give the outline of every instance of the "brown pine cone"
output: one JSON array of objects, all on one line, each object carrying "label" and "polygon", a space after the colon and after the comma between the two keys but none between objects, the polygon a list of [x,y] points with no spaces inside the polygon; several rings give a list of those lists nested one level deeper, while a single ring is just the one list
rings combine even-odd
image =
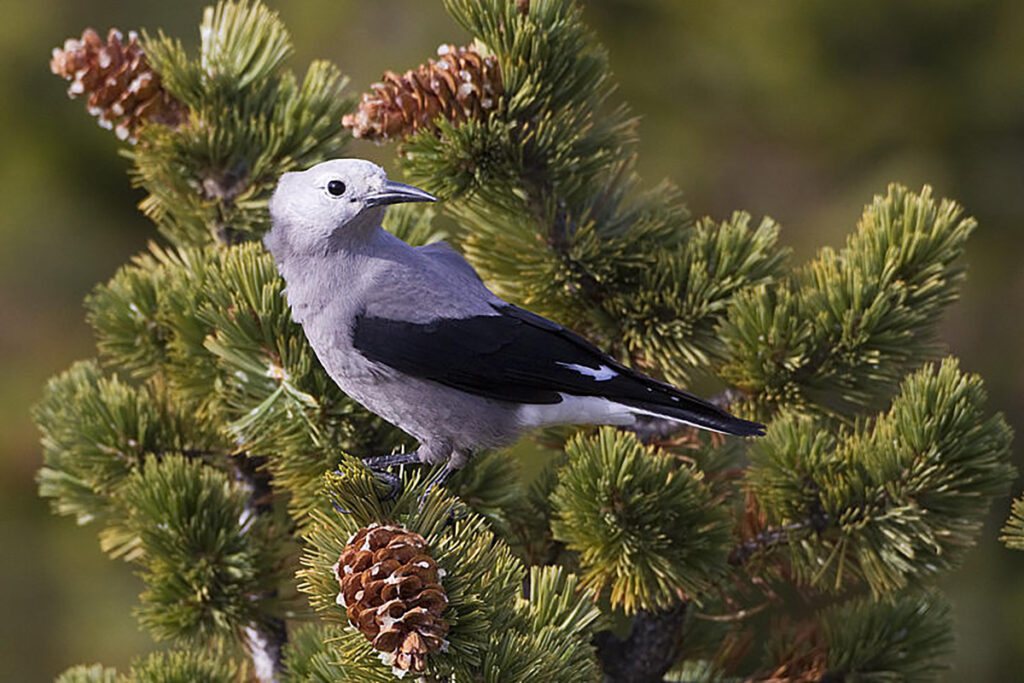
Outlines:
[{"label": "brown pine cone", "polygon": [[499,66],[495,56],[483,57],[472,47],[457,47],[453,45],[440,45],[437,58],[400,76],[390,70],[385,73],[381,83],[372,84],[372,92],[363,94],[358,110],[343,117],[343,125],[351,129],[355,137],[380,141],[396,137],[405,137],[422,128],[434,128],[436,118],[442,116],[453,123],[471,119],[483,120],[497,108],[503,90]]},{"label": "brown pine cone", "polygon": [[149,67],[136,32],[129,32],[128,41],[123,43],[123,35],[114,28],[109,31],[106,44],[93,29],[85,29],[80,40],[68,39],[62,48],[54,48],[50,64],[52,72],[72,82],[68,89],[69,98],[88,95],[87,111],[98,118],[98,124],[107,129],[113,128],[118,138],[134,143],[137,130],[145,120],[173,127],[181,125],[187,117],[187,107],[163,88],[159,75]]},{"label": "brown pine cone", "polygon": [[448,648],[444,638],[450,625],[440,616],[449,602],[440,581],[444,573],[430,555],[425,538],[400,526],[379,526],[374,524],[359,531],[351,538],[334,568],[341,589],[337,602],[345,608],[350,623],[361,632],[382,655],[382,661],[391,665],[396,675],[401,676],[410,670],[419,673],[426,669],[426,655]]}]

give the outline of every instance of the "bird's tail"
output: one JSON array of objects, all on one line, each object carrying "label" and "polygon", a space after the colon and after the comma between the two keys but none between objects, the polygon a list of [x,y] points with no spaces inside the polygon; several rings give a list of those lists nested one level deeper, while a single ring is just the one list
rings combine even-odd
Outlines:
[{"label": "bird's tail", "polygon": [[720,433],[738,436],[764,436],[765,426],[759,423],[738,418],[708,402],[682,392],[673,392],[670,397],[671,405],[661,401],[642,401],[617,399],[618,402],[628,407],[633,413],[666,419]]}]

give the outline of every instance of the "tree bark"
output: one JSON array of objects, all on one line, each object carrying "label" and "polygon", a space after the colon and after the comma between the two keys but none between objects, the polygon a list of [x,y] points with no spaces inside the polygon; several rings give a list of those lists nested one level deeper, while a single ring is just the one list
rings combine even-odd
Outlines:
[{"label": "tree bark", "polygon": [[[287,627],[283,619],[269,616],[251,624],[245,628],[244,637],[246,647],[253,665],[253,676],[261,683],[279,683],[284,672],[283,659],[283,648],[287,640]],[[249,491],[249,498],[246,504],[245,515],[250,516],[271,514],[273,510],[273,491],[270,474],[261,466],[265,459],[253,457],[243,454],[237,454],[232,458],[235,469],[235,475]],[[264,598],[275,597],[272,593],[259,597]]]},{"label": "tree bark", "polygon": [[659,683],[681,653],[683,630],[688,603],[683,602],[664,612],[641,611],[634,617],[629,635],[622,640],[607,630],[596,634],[593,640],[604,676],[605,683]]}]

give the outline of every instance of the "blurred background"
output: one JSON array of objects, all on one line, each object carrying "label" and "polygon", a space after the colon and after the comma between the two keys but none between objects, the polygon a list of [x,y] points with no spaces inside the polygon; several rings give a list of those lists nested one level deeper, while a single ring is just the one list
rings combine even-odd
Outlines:
[{"label": "blurred background", "polygon": [[[736,208],[773,216],[784,226],[783,238],[802,262],[823,245],[840,246],[867,202],[893,180],[919,190],[923,183],[964,204],[981,225],[968,246],[969,279],[962,298],[942,324],[943,338],[967,369],[984,375],[993,408],[1004,412],[1019,435],[1024,433],[1024,272],[1019,255],[1024,245],[1024,4],[1016,0],[862,0],[856,3],[825,3],[806,0],[754,3],[731,0],[589,0],[584,14],[608,49],[623,97],[642,118],[639,169],[649,183],[668,176],[682,188],[694,213],[723,218]],[[141,585],[128,566],[102,556],[93,530],[53,516],[35,493],[34,474],[42,457],[28,412],[47,378],[95,351],[80,302],[90,289],[157,235],[135,207],[142,195],[131,188],[114,136],[98,127],[79,101],[67,101],[64,83],[48,72],[49,51],[84,28],[161,29],[193,46],[204,1],[141,0],[6,0],[0,31],[0,251],[0,514],[0,681],[48,681],[71,664],[98,662],[121,668],[154,646],[131,617]],[[431,57],[439,43],[467,40],[436,3],[419,0],[270,0],[291,30],[296,46],[292,67],[301,72],[312,58],[330,58],[349,74],[351,94],[360,93],[387,68],[402,71]],[[979,546],[963,569],[944,583],[954,601],[959,647],[947,680],[1018,681],[1024,666],[1024,554],[1004,550],[995,540],[1010,501],[996,506]],[[394,150],[356,141],[349,152],[387,162]]]}]

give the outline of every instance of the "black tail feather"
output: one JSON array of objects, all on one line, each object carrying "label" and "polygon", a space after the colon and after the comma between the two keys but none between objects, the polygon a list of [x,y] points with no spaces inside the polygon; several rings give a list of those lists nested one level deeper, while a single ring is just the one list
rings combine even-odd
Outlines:
[{"label": "black tail feather", "polygon": [[616,401],[649,415],[657,416],[717,432],[738,436],[763,436],[765,432],[765,425],[736,417],[701,399],[680,392],[671,398],[676,405],[666,405],[662,402],[638,401],[627,399],[616,399]]}]

